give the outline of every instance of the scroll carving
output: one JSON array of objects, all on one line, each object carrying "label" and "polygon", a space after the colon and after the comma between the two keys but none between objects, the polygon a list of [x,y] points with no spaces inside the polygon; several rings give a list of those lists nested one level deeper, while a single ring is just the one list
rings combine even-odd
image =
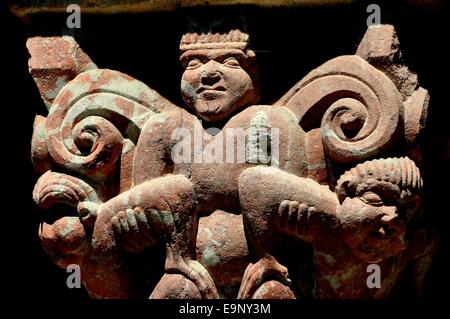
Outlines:
[{"label": "scroll carving", "polygon": [[356,56],[342,56],[329,61],[310,73],[297,85],[280,100],[279,104],[284,105],[290,109],[297,115],[301,127],[307,131],[317,127],[321,128],[323,143],[327,156],[337,163],[347,163],[365,159],[375,156],[384,150],[398,138],[398,132],[403,120],[404,108],[399,92],[389,78],[362,59]]}]

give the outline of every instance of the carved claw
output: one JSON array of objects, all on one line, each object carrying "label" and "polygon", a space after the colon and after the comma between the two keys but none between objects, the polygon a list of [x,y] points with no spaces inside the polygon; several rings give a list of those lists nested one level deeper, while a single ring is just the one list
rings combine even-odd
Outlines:
[{"label": "carved claw", "polygon": [[190,280],[195,284],[201,295],[203,299],[218,299],[219,295],[214,281],[207,270],[197,261],[189,259],[184,259],[180,256],[174,256],[173,249],[169,248],[167,249],[166,270],[167,273],[180,273]]},{"label": "carved claw", "polygon": [[279,278],[282,283],[289,286],[291,282],[289,278],[287,268],[278,263],[275,258],[270,255],[260,259],[256,264],[250,263],[245,270],[240,289],[238,295],[238,299],[250,299],[253,295],[256,290],[269,276],[275,276]]},{"label": "carved claw", "polygon": [[152,246],[156,243],[155,239],[152,237],[153,233],[148,220],[141,208],[137,207],[133,209],[127,209],[124,211],[119,211],[116,215],[111,218],[111,222],[116,235],[120,237],[120,243],[125,250],[135,253],[138,253]]},{"label": "carved claw", "polygon": [[191,271],[189,274],[189,278],[195,283],[200,293],[204,299],[218,299],[219,297],[215,284],[212,278],[209,273],[198,261],[192,260],[188,260],[187,265]]}]

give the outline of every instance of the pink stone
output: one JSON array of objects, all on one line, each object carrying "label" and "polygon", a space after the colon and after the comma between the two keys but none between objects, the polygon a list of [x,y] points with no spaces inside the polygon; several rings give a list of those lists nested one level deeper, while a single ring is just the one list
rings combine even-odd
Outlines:
[{"label": "pink stone", "polygon": [[53,101],[63,86],[65,85],[77,75],[83,72],[97,67],[80,47],[73,37],[69,36],[55,37],[32,37],[27,40],[27,47],[31,56],[29,60],[29,70],[48,109],[49,109]]}]

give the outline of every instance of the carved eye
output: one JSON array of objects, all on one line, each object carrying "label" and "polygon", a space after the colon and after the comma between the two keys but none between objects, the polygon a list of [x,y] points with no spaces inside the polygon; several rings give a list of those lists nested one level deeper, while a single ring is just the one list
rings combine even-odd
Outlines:
[{"label": "carved eye", "polygon": [[381,197],[375,193],[370,191],[366,192],[361,196],[361,198],[365,203],[372,205],[382,205],[383,203]]},{"label": "carved eye", "polygon": [[199,62],[201,61],[197,59],[193,59],[191,60],[187,63],[187,64],[186,68],[189,69],[194,69],[198,67],[203,63]]},{"label": "carved eye", "polygon": [[226,59],[223,62],[224,65],[231,67],[240,67],[240,63],[239,62],[236,58],[232,57],[230,57]]}]

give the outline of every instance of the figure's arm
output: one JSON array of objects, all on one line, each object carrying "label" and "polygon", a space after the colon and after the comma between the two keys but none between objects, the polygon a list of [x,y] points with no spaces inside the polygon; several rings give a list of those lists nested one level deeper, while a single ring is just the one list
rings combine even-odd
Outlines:
[{"label": "figure's arm", "polygon": [[[128,191],[122,193],[102,205],[98,216],[93,235],[95,247],[103,253],[108,250],[109,242],[117,241],[121,245],[122,236],[127,235],[122,232],[127,230],[131,233],[140,233],[146,238],[128,237],[129,242],[132,238],[143,241],[140,243],[127,243],[130,247],[138,244],[150,246],[160,239],[171,240],[175,236],[188,236],[180,239],[184,246],[179,248],[184,252],[188,249],[190,255],[195,255],[195,248],[191,247],[196,227],[194,220],[196,216],[196,198],[190,181],[182,175],[169,175],[144,182]],[[182,226],[184,229],[175,229]]]},{"label": "figure's arm", "polygon": [[338,206],[338,200],[335,194],[325,187],[307,178],[299,177],[271,167],[254,167],[246,170],[240,175],[239,186],[239,196],[243,214],[245,226],[256,254],[260,256],[266,254],[273,241],[273,233],[281,232],[308,242],[312,242],[316,233],[326,227],[337,227],[337,222],[335,213]]},{"label": "figure's arm", "polygon": [[133,185],[138,185],[148,180],[162,176],[169,173],[173,173],[174,164],[171,155],[173,145],[172,136],[173,132],[183,126],[183,117],[186,111],[176,109],[171,111],[156,114],[147,121],[142,130],[136,149],[133,162]]},{"label": "figure's arm", "polygon": [[287,269],[275,259],[274,254],[276,247],[275,241],[277,233],[283,233],[308,242],[313,242],[316,235],[328,227],[336,227],[337,223],[335,214],[338,203],[336,195],[323,186],[309,179],[290,174],[271,167],[255,167],[245,170],[239,177],[239,195],[247,238],[257,261],[255,264],[249,264],[244,275],[238,297],[244,299],[251,298],[258,287],[267,277],[275,275],[283,284],[289,285]]}]

